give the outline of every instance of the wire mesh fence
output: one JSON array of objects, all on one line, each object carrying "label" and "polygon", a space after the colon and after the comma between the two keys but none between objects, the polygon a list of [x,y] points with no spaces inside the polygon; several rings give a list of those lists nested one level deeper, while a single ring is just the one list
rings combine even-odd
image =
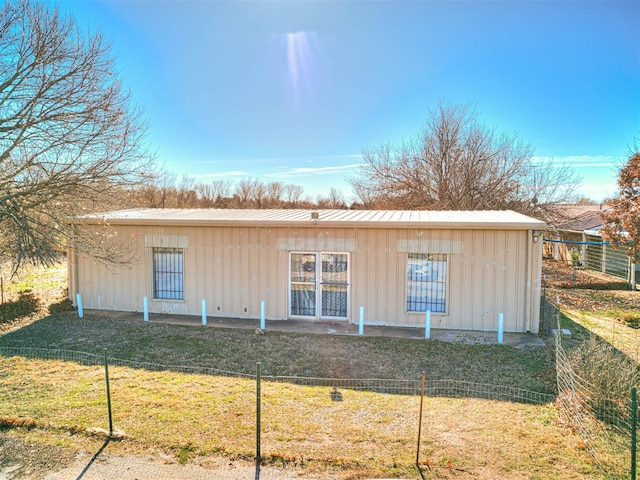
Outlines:
[{"label": "wire mesh fence", "polygon": [[9,266],[0,264],[0,327],[20,317],[41,315],[62,307],[67,301],[67,268],[66,261],[58,264],[47,267],[28,265],[15,272]]},{"label": "wire mesh fence", "polygon": [[[555,352],[558,395],[556,402],[565,423],[578,433],[581,439],[581,446],[591,457],[595,465],[609,478],[636,478],[635,456],[637,448],[636,442],[637,406],[633,398],[636,386],[637,365],[622,354],[601,340],[593,339],[592,345],[582,349],[566,349],[563,342],[562,316],[559,308],[543,297],[541,312],[541,324],[546,331],[555,333]],[[632,372],[625,379],[625,370]],[[590,379],[584,378],[588,374]]]},{"label": "wire mesh fence", "polygon": [[[109,386],[113,426],[133,440],[185,455],[219,453],[252,459],[260,445],[260,456],[271,461],[301,462],[306,461],[383,464],[387,462],[411,465],[416,454],[421,386],[421,379],[357,379],[274,376],[240,373],[203,366],[165,365],[111,358],[104,354],[53,349],[0,347],[0,422],[44,427],[72,433],[88,429],[110,430],[105,377],[105,358],[108,362]],[[475,398],[532,404],[548,404],[554,397],[548,394],[510,387],[459,381],[430,379],[424,384],[427,397]],[[336,456],[343,448],[349,451]]]}]

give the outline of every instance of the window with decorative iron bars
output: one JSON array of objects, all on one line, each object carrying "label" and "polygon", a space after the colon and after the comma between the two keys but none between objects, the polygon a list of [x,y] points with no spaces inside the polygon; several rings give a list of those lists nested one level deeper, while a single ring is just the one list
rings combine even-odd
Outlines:
[{"label": "window with decorative iron bars", "polygon": [[407,289],[406,312],[423,312],[430,311],[434,313],[446,313],[447,277],[447,254],[440,254],[409,253],[407,261]]},{"label": "window with decorative iron bars", "polygon": [[184,300],[183,275],[183,250],[176,248],[153,248],[153,299]]}]

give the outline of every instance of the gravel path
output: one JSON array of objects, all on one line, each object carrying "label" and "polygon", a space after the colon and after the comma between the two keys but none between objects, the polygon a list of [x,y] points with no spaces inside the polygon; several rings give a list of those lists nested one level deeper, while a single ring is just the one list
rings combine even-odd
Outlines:
[{"label": "gravel path", "polygon": [[173,456],[147,456],[119,455],[106,452],[94,452],[82,451],[75,453],[68,449],[23,441],[21,439],[0,434],[0,480],[239,480],[318,480],[322,479],[339,480],[339,476],[333,476],[328,472],[314,474],[298,467],[282,468],[271,466],[262,466],[257,475],[255,465],[249,462],[237,461],[232,462],[223,458],[203,458],[184,465],[178,464]]},{"label": "gravel path", "polygon": [[142,457],[114,455],[101,455],[91,463],[91,456],[87,454],[79,456],[73,464],[57,472],[48,474],[43,480],[67,480],[71,479],[94,480],[174,480],[178,479],[201,480],[274,480],[317,479],[321,478],[314,476],[306,476],[304,472],[274,467],[261,467],[257,473],[255,466],[247,463],[230,462],[222,460],[202,466],[195,464],[189,464],[183,465],[156,457]]}]

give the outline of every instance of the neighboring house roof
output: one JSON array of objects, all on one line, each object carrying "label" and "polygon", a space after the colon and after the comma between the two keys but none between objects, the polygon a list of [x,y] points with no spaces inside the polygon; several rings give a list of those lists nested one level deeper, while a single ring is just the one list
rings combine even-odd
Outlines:
[{"label": "neighboring house roof", "polygon": [[459,229],[542,229],[546,226],[544,222],[513,211],[407,211],[385,210],[327,210],[273,209],[133,209],[89,215],[72,219],[71,223],[95,224],[104,222],[114,225],[163,225],[186,226],[287,226],[311,226],[315,224],[327,227],[387,228],[436,228]]},{"label": "neighboring house roof", "polygon": [[568,204],[564,205],[555,205],[549,209],[548,213],[547,222],[550,227],[560,230],[583,231],[601,227],[603,223],[601,215],[602,211],[600,205],[581,205]]},{"label": "neighboring house roof", "polygon": [[601,212],[597,211],[598,212],[587,212],[577,217],[557,226],[556,228],[561,230],[582,231],[598,229],[603,226],[603,222]]}]

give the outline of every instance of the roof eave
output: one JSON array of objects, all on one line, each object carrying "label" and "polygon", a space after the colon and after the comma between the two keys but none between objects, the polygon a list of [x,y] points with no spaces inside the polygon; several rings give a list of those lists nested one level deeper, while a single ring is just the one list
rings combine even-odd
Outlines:
[{"label": "roof eave", "polygon": [[204,227],[252,227],[275,228],[279,227],[314,228],[363,228],[372,229],[376,228],[411,229],[439,229],[462,230],[472,229],[497,230],[528,230],[543,229],[547,226],[543,221],[520,222],[449,222],[435,221],[431,222],[365,221],[320,221],[307,220],[303,221],[297,220],[282,221],[274,220],[256,220],[248,221],[197,219],[158,219],[90,217],[71,219],[69,223],[81,225],[113,225],[146,226]]}]

